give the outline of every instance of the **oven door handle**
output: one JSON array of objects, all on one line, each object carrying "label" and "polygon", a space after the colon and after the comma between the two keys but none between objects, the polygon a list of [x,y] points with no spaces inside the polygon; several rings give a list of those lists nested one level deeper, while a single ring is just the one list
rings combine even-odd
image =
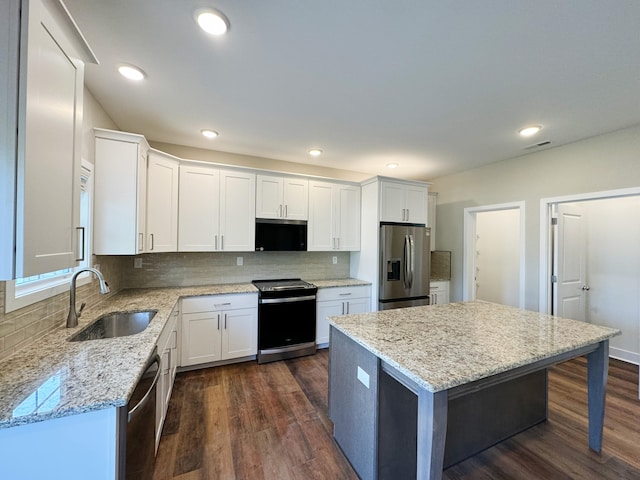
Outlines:
[{"label": "oven door handle", "polygon": [[291,297],[280,298],[264,299],[259,299],[259,304],[268,304],[285,303],[300,302],[312,300],[316,299],[316,295],[307,295],[309,296]]},{"label": "oven door handle", "polygon": [[146,373],[155,362],[157,365],[157,370],[152,381],[151,385],[143,397],[128,413],[128,422],[130,422],[147,402],[152,399],[151,395],[155,388],[161,373],[161,360],[160,356],[156,353],[148,363],[145,368],[144,372]]}]

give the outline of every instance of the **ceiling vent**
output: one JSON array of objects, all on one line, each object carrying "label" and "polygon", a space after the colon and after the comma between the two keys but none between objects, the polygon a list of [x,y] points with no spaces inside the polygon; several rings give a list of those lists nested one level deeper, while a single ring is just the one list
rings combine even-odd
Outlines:
[{"label": "ceiling vent", "polygon": [[524,147],[525,151],[526,150],[534,149],[550,145],[551,143],[551,141],[543,141]]}]

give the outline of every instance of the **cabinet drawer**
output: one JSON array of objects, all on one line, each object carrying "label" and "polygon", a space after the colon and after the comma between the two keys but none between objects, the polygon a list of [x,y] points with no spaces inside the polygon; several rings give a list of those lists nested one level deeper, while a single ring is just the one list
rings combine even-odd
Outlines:
[{"label": "cabinet drawer", "polygon": [[242,294],[220,295],[213,295],[185,298],[182,301],[182,313],[192,313],[205,312],[257,307],[257,293],[255,294]]},{"label": "cabinet drawer", "polygon": [[352,298],[365,298],[370,297],[370,286],[363,286],[346,287],[324,288],[318,289],[317,298],[318,301],[336,300],[348,300]]}]

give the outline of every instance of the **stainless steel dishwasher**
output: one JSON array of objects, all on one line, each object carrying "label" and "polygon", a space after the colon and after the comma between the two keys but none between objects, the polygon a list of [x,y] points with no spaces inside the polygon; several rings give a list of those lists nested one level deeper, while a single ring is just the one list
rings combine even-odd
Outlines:
[{"label": "stainless steel dishwasher", "polygon": [[157,383],[161,372],[160,367],[160,358],[155,350],[153,355],[146,365],[143,373],[130,398],[126,407],[120,407],[119,431],[120,435],[119,456],[119,466],[118,479],[143,480],[152,478],[155,460],[156,394]]}]

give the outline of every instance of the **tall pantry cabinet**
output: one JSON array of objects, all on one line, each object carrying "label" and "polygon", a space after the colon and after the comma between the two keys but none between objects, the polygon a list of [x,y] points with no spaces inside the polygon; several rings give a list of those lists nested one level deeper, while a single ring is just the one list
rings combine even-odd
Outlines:
[{"label": "tall pantry cabinet", "polygon": [[7,0],[0,4],[0,88],[0,169],[0,279],[19,278],[75,266],[82,253],[85,233],[79,226],[79,208],[82,112],[85,62],[98,62],[61,2],[52,0]]}]

